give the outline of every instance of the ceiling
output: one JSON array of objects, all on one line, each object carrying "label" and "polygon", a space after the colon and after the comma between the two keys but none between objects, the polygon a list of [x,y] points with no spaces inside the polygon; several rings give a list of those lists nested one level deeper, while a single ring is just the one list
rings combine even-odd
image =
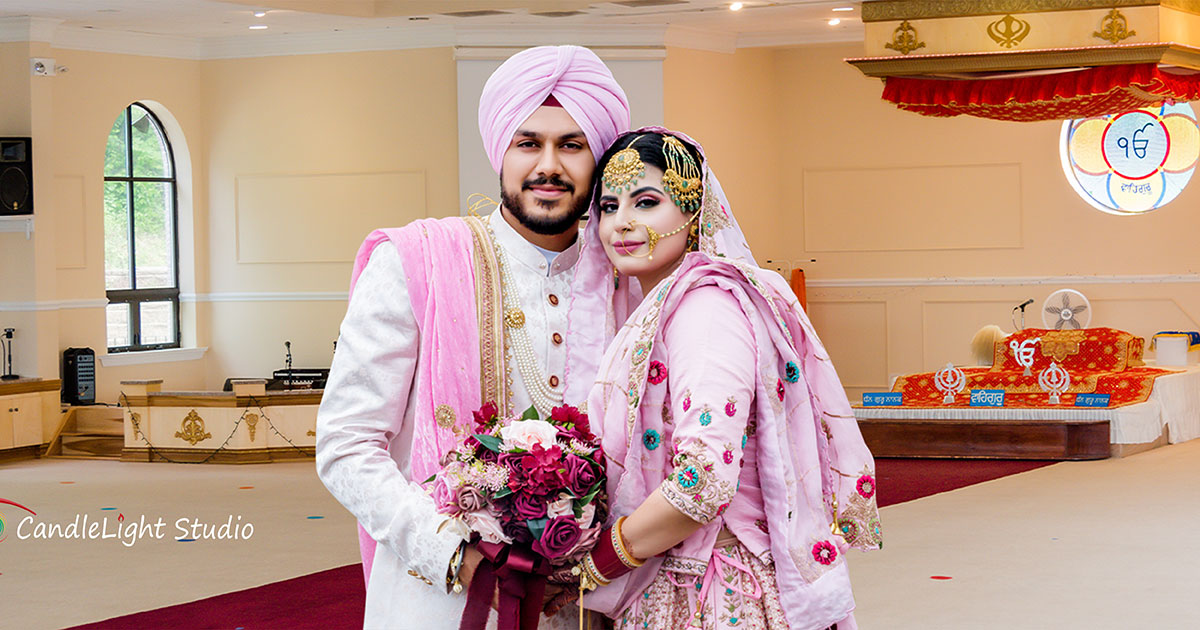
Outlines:
[{"label": "ceiling", "polygon": [[[56,32],[72,34],[71,41],[111,41],[114,36],[149,37],[189,44],[192,50],[214,50],[216,42],[228,49],[267,50],[270,42],[288,40],[293,53],[298,42],[362,37],[377,42],[382,31],[392,31],[414,41],[463,45],[462,33],[476,33],[473,43],[486,45],[478,33],[504,33],[494,44],[514,45],[523,33],[531,34],[530,44],[541,43],[551,34],[591,46],[611,40],[619,46],[639,43],[629,33],[659,33],[659,44],[731,49],[737,47],[861,40],[860,0],[746,0],[741,11],[731,11],[729,0],[616,0],[604,2],[581,0],[15,0],[0,0],[0,23],[32,18],[43,27],[50,24]],[[828,24],[836,17],[841,24]]]}]

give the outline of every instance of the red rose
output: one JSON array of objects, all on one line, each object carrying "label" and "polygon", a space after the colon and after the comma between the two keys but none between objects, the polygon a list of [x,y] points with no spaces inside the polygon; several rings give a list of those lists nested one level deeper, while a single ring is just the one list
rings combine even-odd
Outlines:
[{"label": "red rose", "polygon": [[513,495],[513,500],[511,504],[512,515],[521,520],[537,519],[545,516],[547,507],[545,499],[540,496],[531,495],[524,492],[518,492]]},{"label": "red rose", "polygon": [[597,481],[598,477],[592,464],[583,458],[570,453],[564,461],[565,471],[563,480],[567,488],[577,497],[583,497]]},{"label": "red rose", "polygon": [[573,516],[565,515],[549,520],[546,524],[541,537],[532,544],[533,551],[549,559],[553,560],[565,555],[574,548],[582,535],[582,531]]}]

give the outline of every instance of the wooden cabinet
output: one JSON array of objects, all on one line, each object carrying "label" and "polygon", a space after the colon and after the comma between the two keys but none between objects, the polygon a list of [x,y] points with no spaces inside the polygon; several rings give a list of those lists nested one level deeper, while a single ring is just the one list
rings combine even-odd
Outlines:
[{"label": "wooden cabinet", "polygon": [[32,453],[36,455],[36,448],[51,436],[44,435],[44,415],[47,409],[54,410],[58,404],[59,381],[55,380],[44,381],[40,379],[19,379],[11,382],[0,382],[0,456],[5,450],[22,449],[14,452],[29,455],[29,447],[35,449]]},{"label": "wooden cabinet", "polygon": [[8,396],[4,399],[11,402],[0,403],[0,409],[8,409],[12,419],[12,446],[16,447],[40,445],[43,441],[42,430],[42,396],[38,394]]}]

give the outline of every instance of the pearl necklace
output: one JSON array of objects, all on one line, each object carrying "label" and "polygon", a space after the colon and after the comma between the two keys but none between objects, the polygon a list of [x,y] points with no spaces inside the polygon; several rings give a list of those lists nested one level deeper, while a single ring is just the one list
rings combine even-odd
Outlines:
[{"label": "pearl necklace", "polygon": [[[490,223],[491,216],[486,223],[496,256],[501,278],[501,290],[504,309],[504,323],[507,382],[510,393],[512,389],[511,376],[511,365],[515,354],[515,360],[534,407],[544,419],[550,416],[551,409],[563,404],[563,393],[551,387],[542,373],[525,329],[525,317],[515,290],[516,285]],[[513,415],[513,410],[509,409],[509,416]]]}]

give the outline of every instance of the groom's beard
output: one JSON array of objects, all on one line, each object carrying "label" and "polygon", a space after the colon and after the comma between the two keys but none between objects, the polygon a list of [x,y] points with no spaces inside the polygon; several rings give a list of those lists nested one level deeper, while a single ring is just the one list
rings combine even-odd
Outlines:
[{"label": "groom's beard", "polygon": [[[501,177],[501,199],[503,204],[522,225],[534,233],[544,235],[558,235],[577,228],[579,221],[586,213],[590,204],[590,194],[583,194],[569,200],[565,213],[561,215],[539,216],[527,212],[521,196],[505,189]],[[557,178],[540,178],[523,182],[522,192],[535,185],[550,185],[564,187],[569,193],[574,196],[575,190],[574,186]],[[546,207],[552,207],[560,202],[537,200],[533,202]]]}]

